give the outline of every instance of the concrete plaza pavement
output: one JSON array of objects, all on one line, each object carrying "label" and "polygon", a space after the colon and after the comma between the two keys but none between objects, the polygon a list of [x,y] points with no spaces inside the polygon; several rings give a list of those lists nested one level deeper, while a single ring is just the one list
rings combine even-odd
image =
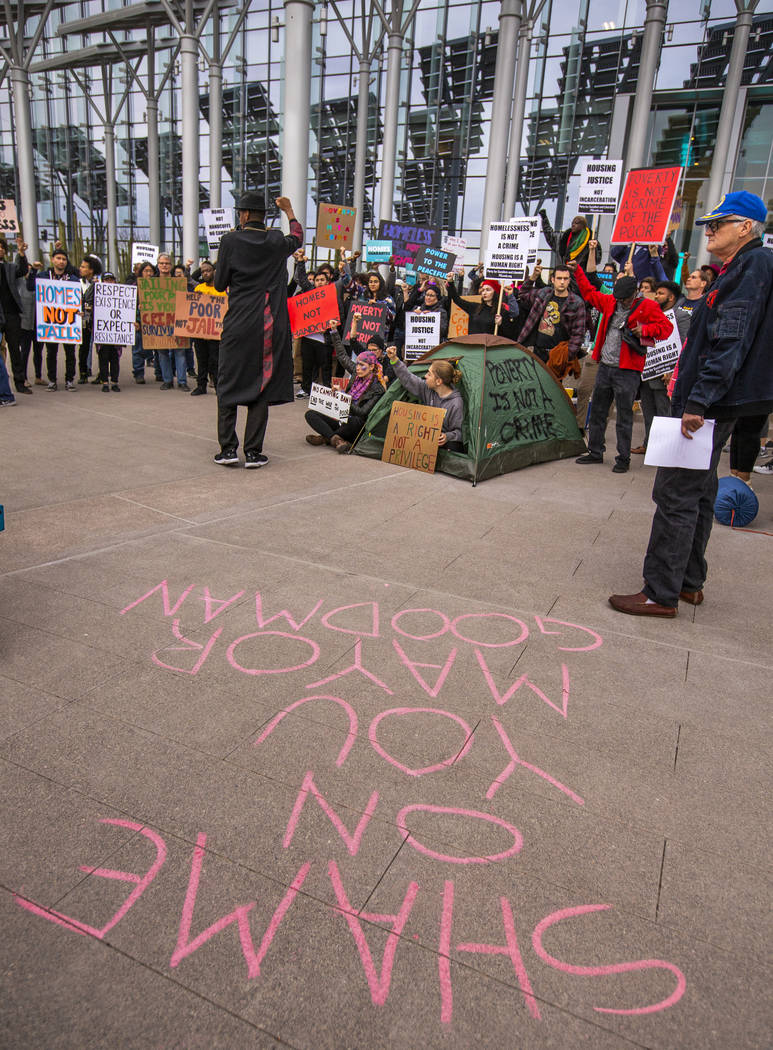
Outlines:
[{"label": "concrete plaza pavement", "polygon": [[0,763],[3,799],[0,863],[1,1043],[12,1048],[470,1048],[758,1048],[770,1046],[770,770],[772,482],[755,479],[761,507],[753,532],[714,527],[705,603],[664,622],[619,616],[606,605],[609,593],[636,591],[651,518],[651,471],[636,457],[629,475],[563,461],[532,467],[477,486],[306,446],[302,403],[272,410],[266,447],[271,464],[257,472],[214,466],[216,402],[125,380],[122,393],[35,391],[0,417],[6,531],[0,535]]}]

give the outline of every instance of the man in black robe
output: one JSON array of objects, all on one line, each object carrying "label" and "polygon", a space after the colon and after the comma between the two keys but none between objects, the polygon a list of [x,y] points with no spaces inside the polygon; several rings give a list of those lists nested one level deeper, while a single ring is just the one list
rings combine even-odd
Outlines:
[{"label": "man in black robe", "polygon": [[278,229],[267,229],[265,225],[266,202],[258,193],[248,192],[242,195],[237,204],[239,228],[224,235],[221,239],[214,281],[215,289],[229,293],[228,310],[224,320],[219,359],[217,392],[218,406],[218,435],[221,451],[214,459],[217,464],[229,465],[238,464],[236,426],[237,406],[244,405],[248,408],[244,437],[245,467],[257,469],[269,461],[261,451],[267,426],[269,406],[293,401],[292,343],[287,306],[287,276],[286,261],[303,243],[303,231],[294,214],[290,200],[284,197],[277,198],[276,205],[289,219],[290,233],[286,236]]}]

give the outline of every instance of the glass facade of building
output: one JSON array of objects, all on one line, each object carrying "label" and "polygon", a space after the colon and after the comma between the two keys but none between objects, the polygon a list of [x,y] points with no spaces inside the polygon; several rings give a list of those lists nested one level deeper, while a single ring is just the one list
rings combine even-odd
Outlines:
[{"label": "glass facade of building", "polygon": [[[467,238],[472,258],[479,245],[488,150],[507,150],[507,143],[489,141],[500,4],[489,0],[423,0],[405,36],[399,100],[395,216],[404,221],[441,225],[446,232]],[[624,156],[626,122],[637,87],[645,13],[645,0],[545,0],[536,20],[531,45],[525,117],[521,131],[521,168],[516,213],[533,214],[543,206],[559,226],[572,207],[574,176],[580,156]],[[647,164],[684,166],[684,216],[678,248],[694,251],[698,240],[691,219],[713,203],[705,198],[736,15],[734,0],[671,0],[648,127]],[[70,244],[79,229],[87,246],[104,252],[107,199],[103,115],[106,78],[100,65],[75,71],[32,73],[31,109],[41,245],[47,247],[61,232]],[[223,68],[223,205],[246,186],[277,196],[281,182],[284,85],[300,72],[284,49],[284,6],[271,0],[253,0]],[[318,2],[313,17],[308,223],[310,239],[317,200],[352,203],[359,65],[333,6]],[[732,143],[732,187],[758,193],[773,211],[773,4],[764,0],[754,15]],[[149,238],[147,106],[145,96],[121,59],[111,65],[113,106],[127,93],[115,132],[119,245]],[[155,38],[168,42],[155,55],[158,84],[171,61],[172,69],[158,100],[163,245],[181,254],[181,76],[173,32],[159,27]],[[379,213],[379,178],[387,66],[385,39],[374,58],[371,75],[364,224],[367,237]],[[123,6],[116,0],[90,0],[55,7],[34,57],[36,62],[108,39],[102,34],[58,36],[59,24]],[[7,75],[0,91],[0,196],[19,199],[11,84]],[[199,63],[200,167],[199,194],[202,209],[210,204],[208,63],[202,54]],[[373,19],[373,42],[383,30],[370,6],[344,0],[336,7],[356,43],[362,37],[363,17]],[[221,11],[223,41],[236,21],[239,8],[233,1]],[[144,28],[115,33],[118,43],[148,41]],[[204,50],[211,55],[212,35],[209,25],[201,36]],[[137,74],[144,83],[147,62],[140,60]]]}]

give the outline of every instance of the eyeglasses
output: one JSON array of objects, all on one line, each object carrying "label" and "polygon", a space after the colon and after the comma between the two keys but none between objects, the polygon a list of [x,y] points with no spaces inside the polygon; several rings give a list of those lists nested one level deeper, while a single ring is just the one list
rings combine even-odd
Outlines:
[{"label": "eyeglasses", "polygon": [[729,223],[739,224],[747,220],[743,219],[739,219],[729,218],[727,219],[723,219],[713,220],[705,224],[705,227],[709,232],[714,233],[722,226]]}]

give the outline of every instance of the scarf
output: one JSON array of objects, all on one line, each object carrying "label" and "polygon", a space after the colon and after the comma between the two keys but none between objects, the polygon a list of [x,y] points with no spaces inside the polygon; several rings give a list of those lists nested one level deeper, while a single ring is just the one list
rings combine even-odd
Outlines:
[{"label": "scarf", "polygon": [[375,354],[370,351],[364,351],[358,355],[358,360],[373,365],[374,369],[367,377],[360,378],[355,373],[352,377],[347,388],[347,393],[351,396],[353,401],[359,401],[368,389],[375,378],[381,383],[382,387],[386,388],[386,383],[381,366]]},{"label": "scarf", "polygon": [[590,231],[587,226],[581,231],[568,239],[567,252],[568,259],[573,260],[577,258],[583,251],[590,239]]}]

